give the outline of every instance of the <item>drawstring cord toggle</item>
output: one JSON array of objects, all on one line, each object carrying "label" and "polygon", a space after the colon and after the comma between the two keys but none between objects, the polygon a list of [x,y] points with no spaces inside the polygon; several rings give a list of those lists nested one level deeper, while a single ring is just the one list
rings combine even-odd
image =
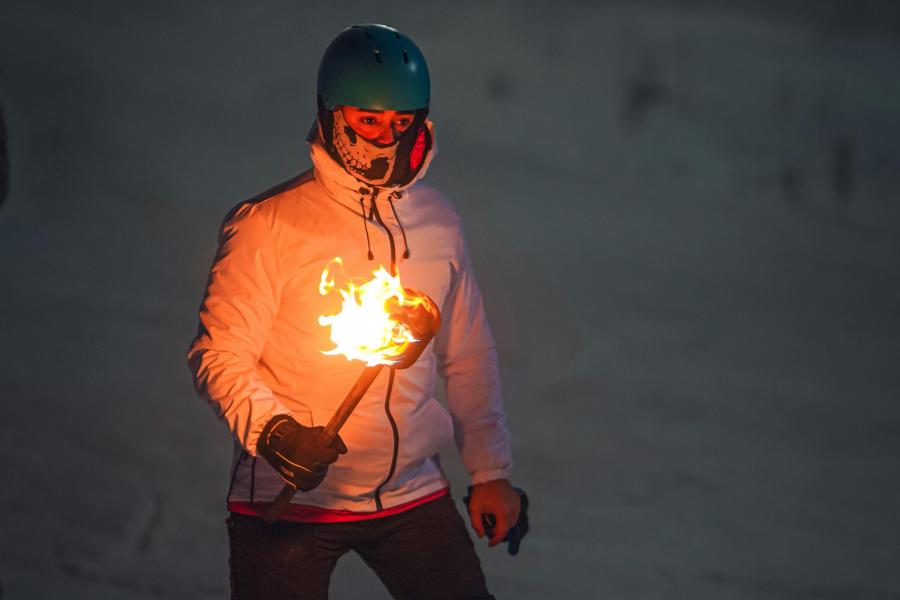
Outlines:
[{"label": "drawstring cord toggle", "polygon": [[[364,226],[367,244],[367,256],[369,261],[374,261],[374,254],[372,250],[370,236],[368,230],[368,221],[373,219],[376,197],[373,193],[373,190],[362,186],[357,190],[361,195],[359,199]],[[409,259],[411,255],[406,232],[400,219],[395,206],[393,200],[402,198],[403,192],[399,191],[392,191],[388,197],[388,201],[395,219],[400,229],[403,238],[404,246],[403,259]],[[370,208],[368,215],[366,214],[365,201],[365,197],[371,195]]]}]

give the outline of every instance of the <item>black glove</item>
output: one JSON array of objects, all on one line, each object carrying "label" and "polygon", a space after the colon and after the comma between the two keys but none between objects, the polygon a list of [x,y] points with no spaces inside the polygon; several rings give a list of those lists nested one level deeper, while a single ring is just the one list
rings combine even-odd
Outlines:
[{"label": "black glove", "polygon": [[[513,487],[514,491],[519,495],[520,501],[520,510],[518,520],[508,531],[502,542],[507,542],[508,546],[507,550],[509,554],[514,556],[518,553],[521,541],[527,533],[529,529],[529,521],[527,512],[529,505],[529,501],[527,496],[523,490],[517,487]],[[488,538],[492,538],[496,524],[496,517],[492,514],[482,514],[482,524]],[[468,492],[464,499],[465,504],[468,508],[470,498],[472,491],[472,486],[468,486]]]},{"label": "black glove", "polygon": [[281,414],[272,418],[264,427],[257,443],[258,452],[283,478],[290,485],[301,491],[309,491],[318,486],[326,476],[328,465],[336,461],[339,455],[348,452],[346,447],[339,435],[332,440],[326,439],[323,427],[305,427],[286,414]]}]

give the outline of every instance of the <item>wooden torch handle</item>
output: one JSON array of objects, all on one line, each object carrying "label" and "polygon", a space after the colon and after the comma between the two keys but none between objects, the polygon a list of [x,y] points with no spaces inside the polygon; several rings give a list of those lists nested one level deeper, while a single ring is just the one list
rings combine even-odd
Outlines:
[{"label": "wooden torch handle", "polygon": [[283,487],[271,505],[267,509],[264,516],[264,521],[270,525],[277,521],[291,500],[297,489],[291,484],[285,483]]},{"label": "wooden torch handle", "polygon": [[334,441],[342,427],[382,369],[384,365],[380,365],[370,366],[365,368],[341,404],[336,410],[322,432],[324,442],[328,445]]},{"label": "wooden torch handle", "polygon": [[[331,418],[321,434],[323,444],[327,446],[334,441],[342,427],[382,369],[384,365],[366,367]],[[267,524],[271,524],[278,520],[286,507],[290,502],[297,490],[293,485],[286,483],[266,512],[263,519]]]}]

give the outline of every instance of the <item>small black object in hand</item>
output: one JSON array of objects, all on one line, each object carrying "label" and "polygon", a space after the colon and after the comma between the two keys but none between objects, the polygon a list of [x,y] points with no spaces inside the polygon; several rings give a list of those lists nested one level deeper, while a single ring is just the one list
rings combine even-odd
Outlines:
[{"label": "small black object in hand", "polygon": [[[529,505],[528,495],[521,488],[513,487],[514,491],[520,496],[520,510],[518,519],[515,525],[510,528],[501,542],[508,542],[507,550],[510,555],[514,556],[518,553],[521,542],[529,530],[529,521],[527,512]],[[493,537],[494,529],[496,526],[496,516],[490,513],[482,514],[482,524],[486,534],[489,538]],[[469,486],[464,501],[468,508],[473,486]]]}]

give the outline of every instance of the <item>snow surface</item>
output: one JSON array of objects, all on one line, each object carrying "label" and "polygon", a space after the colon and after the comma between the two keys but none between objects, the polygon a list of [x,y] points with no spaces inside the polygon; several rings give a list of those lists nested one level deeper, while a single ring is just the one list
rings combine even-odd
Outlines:
[{"label": "snow surface", "polygon": [[[313,117],[314,72],[323,48],[335,33],[352,22],[392,23],[418,41],[429,60],[440,154],[427,178],[459,206],[500,349],[516,462],[515,479],[532,497],[532,529],[518,558],[497,550],[480,549],[491,589],[499,598],[900,598],[900,369],[900,152],[900,88],[896,8],[868,1],[868,18],[839,21],[803,16],[832,3],[766,2],[766,15],[753,14],[753,3],[492,2],[433,5],[390,3],[74,3],[16,0],[0,8],[0,97],[10,136],[11,194],[0,215],[0,353],[0,450],[6,462],[0,504],[0,598],[222,598],[228,595],[223,499],[231,450],[227,433],[193,392],[184,360],[221,219],[232,205],[308,167],[303,137]],[[358,558],[346,557],[333,577],[333,597],[388,597]],[[444,454],[458,500],[467,482],[451,448]],[[878,6],[892,19],[878,26]]]}]

